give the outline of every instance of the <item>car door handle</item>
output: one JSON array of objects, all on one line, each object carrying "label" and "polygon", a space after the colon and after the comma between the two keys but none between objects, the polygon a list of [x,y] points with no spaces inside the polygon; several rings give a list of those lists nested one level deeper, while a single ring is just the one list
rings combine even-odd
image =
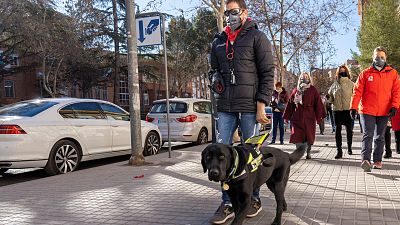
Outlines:
[{"label": "car door handle", "polygon": [[83,127],[85,125],[75,125],[75,127]]},{"label": "car door handle", "polygon": [[110,125],[113,127],[120,127],[117,125]]}]

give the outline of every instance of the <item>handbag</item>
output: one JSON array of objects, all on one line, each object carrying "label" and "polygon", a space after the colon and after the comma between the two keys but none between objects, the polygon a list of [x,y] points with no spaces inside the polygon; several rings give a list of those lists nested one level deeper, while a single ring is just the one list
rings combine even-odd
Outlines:
[{"label": "handbag", "polygon": [[282,112],[285,110],[286,106],[286,104],[281,102],[280,101],[277,105],[277,109]]}]

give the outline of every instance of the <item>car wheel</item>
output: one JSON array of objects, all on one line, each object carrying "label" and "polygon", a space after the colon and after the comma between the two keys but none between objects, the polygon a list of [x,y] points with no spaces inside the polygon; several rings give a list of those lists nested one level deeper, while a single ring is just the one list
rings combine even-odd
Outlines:
[{"label": "car wheel", "polygon": [[154,131],[150,131],[147,135],[145,141],[144,151],[143,153],[145,156],[157,154],[161,146],[161,143],[159,135],[155,132]]},{"label": "car wheel", "polygon": [[208,141],[208,133],[206,129],[204,128],[202,128],[199,133],[198,138],[196,144],[200,145],[203,144],[207,143]]},{"label": "car wheel", "polygon": [[76,144],[68,140],[61,140],[54,145],[52,149],[47,163],[45,169],[46,173],[50,175],[63,174],[75,171],[78,167],[81,160],[81,153],[79,149]]},{"label": "car wheel", "polygon": [[8,171],[8,168],[0,168],[0,175],[1,175]]}]

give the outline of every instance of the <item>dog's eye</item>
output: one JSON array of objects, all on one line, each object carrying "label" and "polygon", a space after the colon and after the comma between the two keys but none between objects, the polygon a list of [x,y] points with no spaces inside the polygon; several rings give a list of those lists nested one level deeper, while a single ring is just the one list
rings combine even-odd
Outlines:
[{"label": "dog's eye", "polygon": [[207,155],[206,158],[207,160],[211,159],[211,156]]},{"label": "dog's eye", "polygon": [[226,158],[224,157],[226,156],[222,155],[217,158],[220,160],[222,160]]}]

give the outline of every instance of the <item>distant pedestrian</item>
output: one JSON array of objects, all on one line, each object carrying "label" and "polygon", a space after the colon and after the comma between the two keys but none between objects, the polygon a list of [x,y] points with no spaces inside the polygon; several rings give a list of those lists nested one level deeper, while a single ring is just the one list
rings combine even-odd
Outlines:
[{"label": "distant pedestrian", "polygon": [[390,119],[387,124],[387,126],[385,132],[385,153],[383,157],[386,158],[390,158],[392,157],[391,142],[391,124]]},{"label": "distant pedestrian", "polygon": [[335,159],[339,159],[343,157],[342,144],[342,125],[346,127],[348,155],[352,155],[352,149],[353,127],[353,120],[350,114],[350,103],[353,91],[354,84],[351,79],[350,71],[346,65],[340,65],[337,69],[334,83],[330,86],[328,93],[329,94],[333,104],[332,103],[333,114],[336,126],[335,137],[337,152]]},{"label": "distant pedestrian", "polygon": [[[324,106],[325,113],[327,113],[327,100],[323,91],[322,93],[321,91],[320,95],[322,102]],[[320,120],[322,121],[318,124],[319,126],[321,136],[322,135],[324,135],[325,127],[325,120]]]},{"label": "distant pedestrian", "polygon": [[333,114],[332,105],[333,100],[331,100],[328,94],[326,96],[327,102],[326,106],[327,110],[326,109],[327,113],[327,120],[328,118],[331,124],[332,129],[332,133],[335,133],[335,123]]},{"label": "distant pedestrian", "polygon": [[[388,120],[395,115],[400,103],[400,84],[397,71],[386,63],[387,55],[387,50],[383,47],[377,47],[373,53],[373,62],[371,66],[361,72],[355,85],[351,102],[351,115],[354,120],[358,109],[360,116],[363,130],[362,149],[361,155],[362,159],[361,166],[365,172],[370,172],[372,168],[382,169],[382,159],[384,143],[384,136]],[[373,166],[371,162],[372,142],[374,139]]]},{"label": "distant pedestrian", "polygon": [[273,114],[273,118],[272,120],[273,124],[272,129],[272,139],[270,143],[270,144],[274,144],[276,140],[277,132],[277,131],[279,127],[280,135],[280,144],[284,144],[284,124],[283,113],[286,107],[287,103],[289,99],[288,93],[286,91],[281,82],[276,82],[275,85],[275,89],[272,94],[272,99],[270,105],[272,109]]},{"label": "distant pedestrian", "polygon": [[289,120],[292,126],[291,131],[290,143],[295,143],[297,147],[303,144],[308,145],[306,159],[311,159],[311,147],[315,141],[316,123],[320,123],[326,116],[325,109],[317,89],[312,85],[312,81],[310,76],[306,71],[299,76],[297,87],[292,92],[283,116],[284,120]]},{"label": "distant pedestrian", "polygon": [[[233,134],[239,125],[242,140],[245,140],[255,135],[256,121],[262,124],[270,122],[265,113],[265,106],[269,104],[273,90],[274,74],[275,69],[273,60],[271,43],[263,32],[259,30],[256,22],[248,18],[248,10],[244,0],[227,0],[225,15],[227,19],[227,26],[224,31],[216,35],[212,43],[210,60],[211,64],[211,80],[217,107],[216,111],[218,115],[217,125],[218,129],[217,136],[218,142],[231,145]],[[222,191],[222,202],[209,221],[214,224],[221,224],[234,216],[232,203],[226,191]],[[254,217],[262,210],[261,201],[259,195],[259,188],[252,195],[251,207],[248,211],[248,217]]]},{"label": "distant pedestrian", "polygon": [[396,150],[397,154],[400,154],[400,108],[399,108],[395,115],[391,119],[392,130],[394,131],[395,137],[395,142]]}]

